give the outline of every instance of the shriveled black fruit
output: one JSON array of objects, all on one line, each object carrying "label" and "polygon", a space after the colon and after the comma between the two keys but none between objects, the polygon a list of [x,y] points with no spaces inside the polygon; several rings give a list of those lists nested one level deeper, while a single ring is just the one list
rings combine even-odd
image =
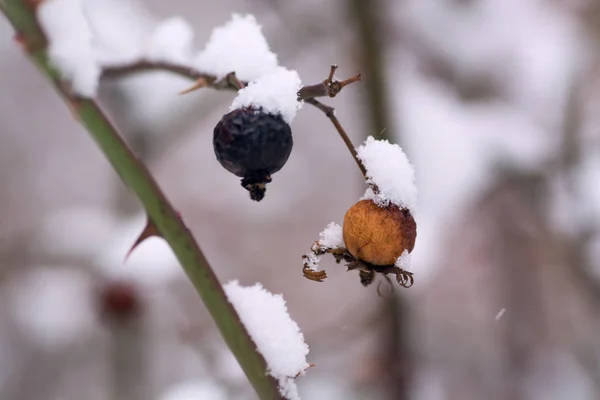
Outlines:
[{"label": "shriveled black fruit", "polygon": [[235,175],[243,178],[241,182],[242,186],[248,190],[252,199],[258,202],[264,198],[267,183],[271,182],[271,175],[282,168],[291,154],[293,143],[291,128],[283,119],[281,115],[270,114],[257,109],[247,108],[233,110],[223,116],[214,129],[213,140],[214,149],[217,159],[223,167]]}]

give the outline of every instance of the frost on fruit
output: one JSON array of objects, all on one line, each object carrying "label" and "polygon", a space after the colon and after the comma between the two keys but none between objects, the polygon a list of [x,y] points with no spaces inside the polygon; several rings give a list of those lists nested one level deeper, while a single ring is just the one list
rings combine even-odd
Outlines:
[{"label": "frost on fruit", "polygon": [[245,81],[252,81],[275,69],[278,64],[277,55],[271,51],[262,31],[262,27],[257,22],[254,16],[233,14],[230,20],[222,26],[217,27],[213,30],[205,47],[197,56],[194,61],[194,65],[199,71],[217,76],[217,79],[221,79],[231,72],[235,72],[238,79]]},{"label": "frost on fruit", "polygon": [[395,266],[404,270],[407,271],[411,272],[411,257],[409,251],[405,249],[401,255],[396,260],[394,264]]}]

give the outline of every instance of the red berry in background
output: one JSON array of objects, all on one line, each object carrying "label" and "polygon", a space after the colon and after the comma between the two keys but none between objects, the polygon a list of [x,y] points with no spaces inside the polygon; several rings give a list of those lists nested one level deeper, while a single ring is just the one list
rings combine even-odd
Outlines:
[{"label": "red berry in background", "polygon": [[242,179],[241,183],[250,193],[252,200],[259,201],[264,198],[267,183],[271,182],[271,175],[281,169],[287,161],[292,151],[293,143],[291,128],[279,114],[264,113],[261,109],[245,108],[234,110],[223,116],[214,129],[213,142],[214,149],[217,159],[224,168]]},{"label": "red berry in background", "polygon": [[141,309],[141,300],[139,290],[134,284],[128,282],[115,281],[106,283],[99,289],[98,300],[101,313],[106,317],[119,319],[123,318],[132,317],[138,314]]}]

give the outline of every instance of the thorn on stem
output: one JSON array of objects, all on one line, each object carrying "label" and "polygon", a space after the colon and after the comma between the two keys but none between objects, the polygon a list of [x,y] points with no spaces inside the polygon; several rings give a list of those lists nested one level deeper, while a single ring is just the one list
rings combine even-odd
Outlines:
[{"label": "thorn on stem", "polygon": [[[159,237],[163,237],[154,223],[151,218],[147,214],[147,221],[142,231],[133,244],[129,251],[125,254],[124,262],[127,261],[132,252],[144,241],[149,238],[154,236]],[[181,219],[181,213],[177,212],[178,217]]]},{"label": "thorn on stem", "polygon": [[189,88],[179,92],[180,95],[186,94],[191,92],[205,87],[208,86],[208,83],[204,77],[201,77],[195,82],[193,86],[189,87]]}]

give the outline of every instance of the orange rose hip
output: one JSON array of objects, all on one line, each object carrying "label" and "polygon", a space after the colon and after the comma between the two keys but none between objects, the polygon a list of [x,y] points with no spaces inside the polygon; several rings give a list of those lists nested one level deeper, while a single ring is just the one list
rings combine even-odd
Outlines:
[{"label": "orange rose hip", "polygon": [[347,249],[352,256],[367,263],[377,266],[386,266],[393,265],[406,249],[410,253],[414,248],[416,237],[416,223],[409,210],[400,208],[393,204],[382,207],[369,200],[361,200],[354,205],[346,212],[343,225],[343,238]]}]

